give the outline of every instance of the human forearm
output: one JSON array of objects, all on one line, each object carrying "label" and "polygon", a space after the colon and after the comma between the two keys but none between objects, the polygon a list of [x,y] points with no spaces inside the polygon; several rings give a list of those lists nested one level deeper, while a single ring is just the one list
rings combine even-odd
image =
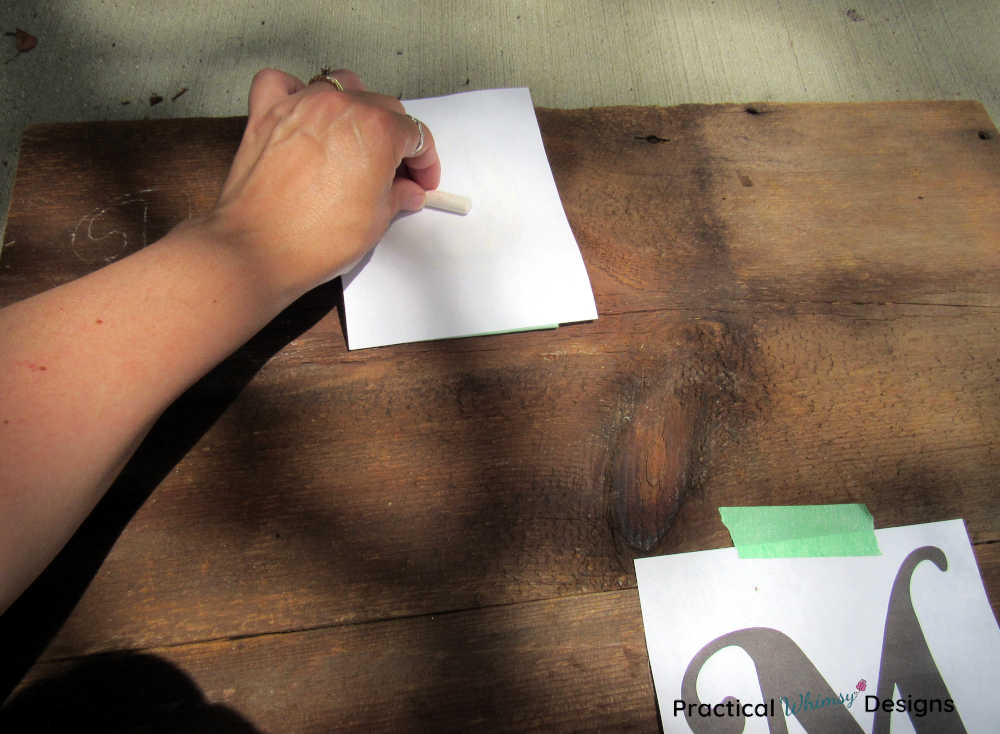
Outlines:
[{"label": "human forearm", "polygon": [[400,100],[369,92],[353,72],[339,71],[337,85],[323,81],[309,85],[281,71],[262,70],[251,85],[248,124],[217,203],[207,218],[185,223],[148,248],[88,276],[0,311],[0,612],[51,559],[95,505],[161,412],[182,392],[304,292],[344,272],[374,246],[398,211],[423,207],[425,190],[437,187],[441,169],[431,133],[406,115]]},{"label": "human forearm", "polygon": [[0,571],[0,610],[4,609],[53,556],[91,510],[160,413],[189,386],[238,347],[290,302],[293,294],[281,291],[241,249],[211,234],[200,224],[186,223],[146,249],[98,271],[0,311],[3,350],[0,354]]}]

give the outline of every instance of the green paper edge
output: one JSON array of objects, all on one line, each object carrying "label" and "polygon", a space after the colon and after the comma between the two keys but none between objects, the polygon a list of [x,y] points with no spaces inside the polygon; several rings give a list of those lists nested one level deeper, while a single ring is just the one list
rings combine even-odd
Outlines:
[{"label": "green paper edge", "polygon": [[507,330],[488,332],[482,332],[466,335],[469,337],[473,337],[497,335],[513,333],[518,333],[539,330],[557,329],[560,324],[555,324],[553,325],[547,325],[531,326]]}]

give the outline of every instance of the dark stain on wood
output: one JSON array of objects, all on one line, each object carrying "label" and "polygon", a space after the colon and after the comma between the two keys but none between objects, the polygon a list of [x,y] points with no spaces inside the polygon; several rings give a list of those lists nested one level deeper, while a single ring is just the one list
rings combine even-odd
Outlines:
[{"label": "dark stain on wood", "polygon": [[636,402],[629,396],[624,397],[621,411],[622,431],[607,478],[613,502],[614,528],[628,546],[641,551],[649,551],[661,540],[669,528],[682,500],[690,491],[695,458],[692,454],[699,405],[678,401],[671,383],[664,383]]},{"label": "dark stain on wood", "polygon": [[[640,371],[626,375],[613,421],[615,426],[605,478],[613,534],[631,550],[646,554],[656,548],[667,535],[685,500],[699,490],[714,456],[739,437],[751,418],[761,413],[766,405],[768,379],[759,364],[758,349],[747,322],[702,321],[688,324],[668,335],[664,333],[648,342],[656,356],[644,356],[645,343],[630,358]],[[665,351],[661,346],[669,342],[673,348]]]}]

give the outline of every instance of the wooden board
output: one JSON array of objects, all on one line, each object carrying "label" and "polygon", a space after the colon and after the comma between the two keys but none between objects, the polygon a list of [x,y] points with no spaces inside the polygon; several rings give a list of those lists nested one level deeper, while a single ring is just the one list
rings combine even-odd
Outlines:
[{"label": "wooden board", "polygon": [[[1000,148],[994,127],[978,103],[921,103],[537,110],[556,182],[594,284],[601,319],[557,330],[346,352],[335,283],[311,292],[184,396],[165,415],[100,507],[38,583],[0,621],[0,638],[10,657],[3,691],[47,680],[108,650],[138,650],[191,676],[198,716],[235,716],[269,731],[368,729],[440,729],[657,729],[634,586],[633,557],[729,545],[716,508],[723,504],[867,503],[880,527],[964,517],[996,611],[1000,606],[1000,455],[1000,207]],[[211,207],[239,138],[242,119],[36,126],[25,134],[0,270],[0,303],[9,303],[76,277],[161,236],[176,220]]]},{"label": "wooden board", "polygon": [[[52,715],[59,724],[76,722],[65,713],[91,709],[85,700],[95,689],[120,688],[105,715],[109,721],[128,721],[135,707],[136,689],[158,687],[168,690],[175,699],[146,694],[147,706],[171,717],[215,723],[221,707],[246,719],[248,713],[260,731],[328,732],[333,731],[468,731],[479,728],[507,731],[656,731],[656,716],[637,593],[631,590],[378,622],[151,649],[139,653],[92,658],[86,671],[76,661],[44,663],[38,699],[60,699],[64,708]],[[39,707],[15,702],[16,709],[36,715]],[[49,723],[44,716],[33,725]],[[208,701],[218,705],[206,711]]]}]

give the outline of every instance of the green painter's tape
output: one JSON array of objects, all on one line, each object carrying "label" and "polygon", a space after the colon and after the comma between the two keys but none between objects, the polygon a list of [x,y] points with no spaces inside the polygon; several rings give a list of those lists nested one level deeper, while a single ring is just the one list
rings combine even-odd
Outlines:
[{"label": "green painter's tape", "polygon": [[873,518],[865,505],[860,504],[733,507],[719,507],[722,520],[728,529],[741,558],[823,557],[844,556],[881,555],[874,533]]}]

